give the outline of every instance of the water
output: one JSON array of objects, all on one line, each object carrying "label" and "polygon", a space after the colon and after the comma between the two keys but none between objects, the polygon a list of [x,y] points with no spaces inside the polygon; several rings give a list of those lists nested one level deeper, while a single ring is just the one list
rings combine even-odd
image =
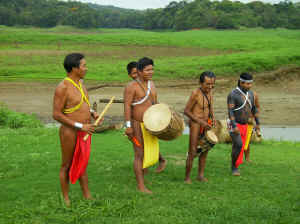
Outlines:
[{"label": "water", "polygon": [[[263,126],[261,127],[261,131],[263,138],[263,139],[268,140],[290,141],[300,141],[300,126],[292,126],[294,127],[288,126]],[[183,133],[184,134],[189,134],[189,128],[187,125]]]}]

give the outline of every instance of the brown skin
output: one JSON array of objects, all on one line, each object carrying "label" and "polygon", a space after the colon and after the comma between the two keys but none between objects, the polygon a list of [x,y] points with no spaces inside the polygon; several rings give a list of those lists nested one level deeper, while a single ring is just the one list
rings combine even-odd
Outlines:
[{"label": "brown skin", "polygon": [[[200,127],[204,127],[206,131],[212,127],[207,123],[209,116],[209,107],[207,101],[204,96],[204,102],[203,99],[203,95],[199,88],[193,91],[191,96],[188,101],[184,111],[184,114],[190,118],[190,126],[189,145],[189,149],[187,158],[186,163],[186,169],[185,182],[189,184],[191,183],[190,175],[193,163],[193,161],[197,154],[197,149],[200,132]],[[211,91],[214,86],[215,80],[216,79],[205,77],[204,83],[200,83],[200,87],[207,96],[211,103],[211,111],[213,116],[213,103]],[[198,169],[198,175],[197,180],[206,182],[208,180],[204,176],[204,172],[207,155],[208,151],[200,154],[199,158]],[[203,109],[203,103],[204,105],[204,112]],[[213,123],[215,122],[213,117]]]},{"label": "brown skin", "polygon": [[[126,87],[124,91],[124,116],[126,121],[131,121],[131,128],[126,128],[125,133],[130,140],[135,136],[142,146],[143,147],[139,147],[133,144],[135,156],[134,161],[134,170],[136,177],[137,185],[137,189],[142,192],[147,193],[153,193],[148,189],[147,189],[144,183],[144,173],[143,166],[144,148],[142,134],[140,127],[140,122],[143,122],[143,116],[146,110],[152,105],[152,101],[157,102],[157,94],[156,89],[153,82],[151,82],[151,92],[149,98],[143,103],[139,105],[131,106],[132,103],[140,100],[144,97],[147,90],[147,81],[152,80],[153,70],[153,65],[148,65],[141,71],[138,70],[138,78],[142,85],[142,87],[135,81],[130,82]],[[160,160],[160,166],[164,169],[166,161],[164,160]]]},{"label": "brown skin", "polygon": [[[84,101],[80,108],[76,111],[72,113],[68,114],[64,114],[63,110],[67,108],[71,108],[75,106],[80,102],[81,98],[81,94],[79,91],[71,82],[63,80],[56,88],[53,101],[53,118],[61,123],[59,133],[61,145],[62,161],[60,172],[60,181],[62,192],[66,205],[70,205],[70,201],[68,193],[69,191],[69,178],[68,174],[71,166],[72,161],[76,143],[77,131],[79,130],[74,127],[75,122],[79,122],[83,124],[83,128],[80,130],[92,134],[95,130],[95,125],[91,124],[91,116],[95,119],[99,116],[95,111],[92,115],[89,110],[90,110],[89,105]],[[81,59],[79,68],[72,68],[71,72],[67,74],[74,82],[78,84],[84,77],[87,71],[86,63],[85,59]],[[88,177],[86,172],[79,178],[80,185],[83,193],[83,196],[87,199],[91,199],[91,195],[88,186]],[[88,97],[87,91],[85,87],[83,86],[84,93]]]},{"label": "brown skin", "polygon": [[131,71],[131,74],[130,72],[129,77],[133,79],[134,80],[138,77],[137,68],[133,68]]}]

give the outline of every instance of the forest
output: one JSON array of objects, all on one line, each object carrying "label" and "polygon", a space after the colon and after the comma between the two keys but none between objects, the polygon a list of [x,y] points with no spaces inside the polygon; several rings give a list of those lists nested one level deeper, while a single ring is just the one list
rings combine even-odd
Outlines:
[{"label": "forest", "polygon": [[199,0],[190,1],[170,2],[165,8],[141,10],[125,9],[112,6],[103,6],[95,4],[72,1],[50,0],[0,0],[0,25],[15,26],[54,27],[60,25],[68,25],[80,28],[130,28],[152,30],[184,30],[208,28],[217,29],[239,29],[244,27],[251,28],[259,27],[268,28],[277,28],[300,29],[300,3],[293,3],[287,0],[280,2],[276,4],[264,3],[260,1],[253,1],[247,4],[237,1],[233,2],[228,0],[219,1]]}]

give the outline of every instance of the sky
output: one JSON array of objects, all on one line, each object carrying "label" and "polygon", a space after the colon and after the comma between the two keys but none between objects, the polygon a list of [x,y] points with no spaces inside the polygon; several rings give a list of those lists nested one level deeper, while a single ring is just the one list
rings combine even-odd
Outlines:
[{"label": "sky", "polygon": [[[133,9],[138,9],[157,8],[162,8],[166,6],[172,1],[175,1],[173,0],[76,0],[78,1],[87,3],[88,2],[95,3],[101,5],[112,5],[117,7]],[[271,3],[277,3],[281,1],[279,0],[262,0],[260,1]],[[250,0],[240,0],[240,1],[245,3],[250,2],[252,1]],[[300,0],[292,0],[292,2],[296,2]],[[179,0],[174,0],[177,1],[181,1]]]}]

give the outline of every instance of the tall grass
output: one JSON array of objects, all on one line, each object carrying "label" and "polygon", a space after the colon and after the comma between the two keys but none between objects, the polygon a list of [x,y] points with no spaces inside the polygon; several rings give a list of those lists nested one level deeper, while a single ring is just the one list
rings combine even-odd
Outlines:
[{"label": "tall grass", "polygon": [[198,75],[204,70],[213,70],[219,75],[234,75],[242,71],[257,72],[275,69],[281,66],[293,64],[300,65],[300,31],[280,29],[269,30],[259,29],[248,29],[235,31],[198,30],[179,32],[155,32],[125,29],[102,29],[82,30],[69,27],[59,27],[50,29],[30,28],[10,28],[2,26],[0,30],[0,64],[1,68],[0,80],[15,79],[56,79],[64,77],[66,73],[63,69],[62,62],[66,54],[73,51],[86,53],[89,70],[88,79],[104,81],[126,81],[127,77],[125,68],[128,62],[147,55],[155,59],[156,75],[155,79],[186,78],[190,79]]},{"label": "tall grass", "polygon": [[121,132],[110,132],[93,136],[92,145],[92,152],[88,169],[90,190],[95,198],[94,202],[82,200],[81,192],[78,184],[71,186],[71,196],[72,204],[70,208],[64,207],[60,193],[59,180],[58,175],[60,163],[60,148],[57,129],[34,128],[36,129],[22,128],[20,129],[0,129],[0,198],[0,223],[21,223],[26,224],[93,223],[199,223],[288,223],[295,224],[300,222],[299,166],[300,160],[299,156],[300,143],[268,141],[258,145],[252,145],[251,164],[242,164],[241,169],[242,177],[231,177],[230,172],[230,145],[219,144],[210,152],[207,160],[206,173],[209,183],[200,183],[196,181],[196,161],[192,173],[193,184],[189,185],[184,184],[185,156],[187,150],[188,136],[182,136],[177,140],[169,142],[160,142],[161,153],[169,160],[166,170],[160,174],[155,174],[152,167],[146,178],[146,184],[155,193],[151,195],[144,195],[136,191],[136,183],[132,168],[133,154],[132,147]]}]

